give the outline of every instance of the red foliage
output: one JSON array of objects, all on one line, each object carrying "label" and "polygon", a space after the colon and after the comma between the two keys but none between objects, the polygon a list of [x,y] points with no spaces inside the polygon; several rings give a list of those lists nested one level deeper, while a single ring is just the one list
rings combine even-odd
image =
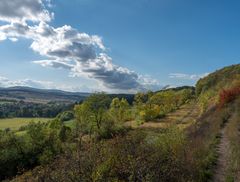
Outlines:
[{"label": "red foliage", "polygon": [[224,89],[220,92],[219,97],[220,95],[219,100],[219,106],[222,107],[226,104],[231,102],[232,101],[238,96],[240,95],[240,86],[235,86],[237,87],[234,87],[230,89],[226,89],[226,90]]}]

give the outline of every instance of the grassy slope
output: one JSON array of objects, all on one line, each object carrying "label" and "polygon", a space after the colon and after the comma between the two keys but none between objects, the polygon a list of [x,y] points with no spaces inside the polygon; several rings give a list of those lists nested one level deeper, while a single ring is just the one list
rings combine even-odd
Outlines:
[{"label": "grassy slope", "polygon": [[227,89],[240,84],[240,64],[229,66],[212,73],[206,77],[199,80],[196,85],[196,92],[199,98],[199,103],[202,107],[203,111],[209,107],[217,103],[218,99],[219,92],[223,89]]},{"label": "grassy slope", "polygon": [[149,121],[142,124],[138,124],[137,122],[133,120],[133,121],[126,122],[126,126],[130,126],[133,128],[138,128],[145,129],[143,128],[149,129],[166,128],[170,126],[171,125],[177,124],[178,127],[182,129],[183,129],[189,126],[194,123],[199,116],[200,112],[199,113],[199,108],[193,101],[189,103],[182,106],[177,110],[166,115],[167,116],[163,118],[155,121]]},{"label": "grassy slope", "polygon": [[230,158],[228,162],[227,176],[227,180],[230,181],[240,181],[240,96],[235,102],[234,108],[232,112],[232,114],[229,120],[229,123],[226,128],[226,134],[230,142]]},{"label": "grassy slope", "polygon": [[[210,134],[206,139],[203,139],[204,132],[201,132],[200,137],[200,141],[205,140],[206,145],[208,141],[214,143],[214,135],[219,135],[218,133],[223,132],[223,125],[219,129],[219,123],[228,122],[228,123],[224,131],[226,130],[226,136],[218,140],[223,142],[225,138],[230,141],[230,147],[226,150],[218,152],[221,148],[221,143],[216,145],[217,148],[214,147],[207,149],[208,156],[211,153],[219,155],[218,158],[218,163],[221,162],[221,155],[230,155],[227,164],[219,164],[225,167],[224,168],[223,171],[227,170],[228,173],[226,177],[226,181],[239,181],[240,162],[239,153],[240,155],[239,139],[240,133],[239,112],[240,114],[239,105],[239,99],[237,104],[231,103],[225,106],[224,108],[216,110],[217,115],[210,114],[208,128],[209,129],[205,129],[205,132]],[[224,89],[230,89],[236,86],[240,85],[240,64],[236,65],[229,66],[215,72],[204,78],[199,80],[196,86],[196,92],[198,96],[198,102],[201,107],[203,113],[207,113],[205,111],[211,108],[218,103],[219,97],[219,93]],[[210,164],[217,162],[217,158],[215,159],[211,157]],[[208,168],[209,165],[205,168],[211,173],[213,173],[212,167]],[[220,172],[216,170],[217,170],[218,165],[214,166],[215,170],[215,175]],[[200,124],[203,126],[204,121]],[[220,122],[216,123],[217,119]],[[199,128],[198,131],[202,131]],[[211,135],[213,138],[211,139]]]}]

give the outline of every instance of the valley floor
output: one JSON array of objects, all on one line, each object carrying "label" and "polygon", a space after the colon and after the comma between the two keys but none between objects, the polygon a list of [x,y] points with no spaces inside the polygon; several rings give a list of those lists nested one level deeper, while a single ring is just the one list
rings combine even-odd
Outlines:
[{"label": "valley floor", "polygon": [[0,130],[4,130],[8,128],[11,130],[16,131],[21,127],[23,127],[27,125],[31,122],[47,122],[53,118],[7,118],[5,119],[0,119]]}]

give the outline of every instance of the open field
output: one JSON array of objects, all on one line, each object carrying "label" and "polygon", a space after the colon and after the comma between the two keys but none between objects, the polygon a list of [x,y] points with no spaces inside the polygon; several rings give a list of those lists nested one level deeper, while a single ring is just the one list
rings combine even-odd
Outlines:
[{"label": "open field", "polygon": [[71,119],[73,120],[67,121],[64,122],[65,126],[67,126],[71,128],[74,128],[76,126],[74,125],[75,119]]},{"label": "open field", "polygon": [[9,128],[16,131],[17,130],[22,126],[24,126],[33,121],[34,122],[38,122],[38,121],[42,122],[46,122],[52,119],[50,118],[8,118],[6,119],[0,119],[0,130],[5,130],[3,129]]}]

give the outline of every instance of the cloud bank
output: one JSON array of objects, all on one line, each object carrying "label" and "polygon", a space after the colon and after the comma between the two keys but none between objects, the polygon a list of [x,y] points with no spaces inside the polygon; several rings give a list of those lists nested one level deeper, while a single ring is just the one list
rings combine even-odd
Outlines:
[{"label": "cloud bank", "polygon": [[103,43],[102,38],[96,35],[91,35],[79,31],[68,25],[55,28],[48,24],[53,19],[54,14],[49,12],[46,6],[51,1],[47,0],[10,0],[1,0],[0,7],[0,21],[5,22],[0,28],[0,41],[8,39],[15,42],[20,38],[28,39],[32,41],[30,48],[35,52],[46,58],[43,60],[37,60],[33,62],[44,67],[60,68],[69,70],[69,75],[76,77],[86,77],[96,80],[107,89],[119,91],[134,91],[160,87],[158,81],[146,76],[140,75],[135,72],[123,67],[114,64],[112,58],[106,53],[106,49]]},{"label": "cloud bank", "polygon": [[8,78],[1,76],[0,77],[0,87],[8,87],[21,86],[25,86],[37,88],[41,88],[45,89],[52,88],[54,87],[53,83],[48,81],[43,81],[27,79],[12,80]]}]

